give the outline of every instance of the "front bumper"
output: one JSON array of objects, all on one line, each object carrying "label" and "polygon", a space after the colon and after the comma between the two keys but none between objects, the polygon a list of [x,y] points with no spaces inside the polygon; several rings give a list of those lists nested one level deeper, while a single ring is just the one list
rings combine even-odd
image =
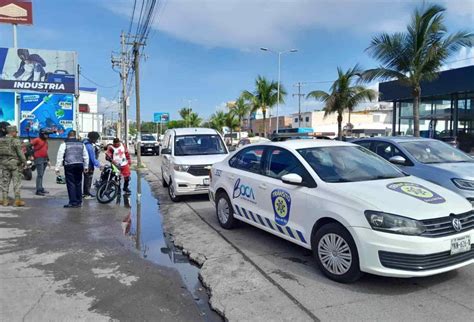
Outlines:
[{"label": "front bumper", "polygon": [[209,181],[209,176],[194,176],[188,173],[175,171],[174,174],[174,179],[171,181],[174,186],[176,195],[189,195],[208,194],[209,189],[209,185],[204,183]]},{"label": "front bumper", "polygon": [[150,153],[152,154],[159,153],[159,146],[152,146],[148,147],[146,146],[141,146],[140,148],[141,154],[146,154]]},{"label": "front bumper", "polygon": [[355,227],[348,227],[357,245],[360,263],[360,269],[365,272],[383,276],[400,277],[418,277],[434,275],[456,269],[474,263],[474,245],[471,246],[471,251],[454,255],[450,255],[451,245],[451,240],[457,238],[465,236],[470,236],[472,245],[474,241],[474,229],[454,235],[436,238],[409,236],[386,233],[375,231],[369,228]]}]

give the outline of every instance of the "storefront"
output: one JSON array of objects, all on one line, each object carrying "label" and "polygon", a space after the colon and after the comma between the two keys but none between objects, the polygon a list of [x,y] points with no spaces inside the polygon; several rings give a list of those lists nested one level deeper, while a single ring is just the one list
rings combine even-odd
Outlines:
[{"label": "storefront", "polygon": [[[438,78],[430,82],[421,82],[420,120],[420,135],[424,137],[432,137],[444,140],[456,139],[460,148],[469,153],[474,147],[474,66],[460,68],[444,71],[440,73]],[[413,135],[413,100],[410,87],[404,86],[397,81],[379,83],[380,100],[393,102],[393,116],[392,131],[393,135]]]}]

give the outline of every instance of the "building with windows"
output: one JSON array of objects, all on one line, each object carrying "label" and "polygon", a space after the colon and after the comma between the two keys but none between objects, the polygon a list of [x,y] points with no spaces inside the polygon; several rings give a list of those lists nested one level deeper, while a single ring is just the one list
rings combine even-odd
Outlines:
[{"label": "building with windows", "polygon": [[[432,81],[421,83],[420,122],[420,136],[437,138],[445,140],[456,138],[459,148],[469,153],[474,147],[474,66],[459,68],[440,72],[438,78]],[[401,84],[397,80],[378,84],[382,100],[392,102],[393,107],[392,122],[392,135],[413,135],[413,100],[410,88]]]}]

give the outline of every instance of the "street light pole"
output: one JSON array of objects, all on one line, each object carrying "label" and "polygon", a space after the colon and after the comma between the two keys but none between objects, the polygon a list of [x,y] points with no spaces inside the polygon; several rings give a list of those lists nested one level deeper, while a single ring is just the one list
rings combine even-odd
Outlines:
[{"label": "street light pole", "polygon": [[[289,50],[276,52],[272,50],[265,47],[264,47],[259,48],[263,51],[266,51],[278,54],[278,75],[277,102],[276,123],[277,121],[276,128],[276,132],[278,135],[279,131],[279,113],[280,97],[281,77],[281,55],[285,53],[294,53],[298,51],[297,49],[291,49]],[[271,116],[270,118],[270,132],[271,130]]]}]

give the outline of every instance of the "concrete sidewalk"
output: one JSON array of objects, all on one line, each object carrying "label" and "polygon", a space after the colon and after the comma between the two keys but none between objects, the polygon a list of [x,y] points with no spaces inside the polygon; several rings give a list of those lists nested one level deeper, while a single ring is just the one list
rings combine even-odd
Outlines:
[{"label": "concrete sidewalk", "polygon": [[115,204],[101,205],[95,200],[86,200],[82,209],[64,209],[63,205],[67,203],[66,185],[55,184],[56,177],[52,169],[48,169],[45,175],[45,189],[51,192],[47,197],[35,196],[34,181],[24,181],[23,195],[27,208],[0,207],[0,321],[32,320],[36,321],[55,320],[145,320],[178,321],[203,320],[177,272],[157,266],[140,258],[138,253],[133,250],[131,241],[122,234],[121,222],[129,210]]}]

